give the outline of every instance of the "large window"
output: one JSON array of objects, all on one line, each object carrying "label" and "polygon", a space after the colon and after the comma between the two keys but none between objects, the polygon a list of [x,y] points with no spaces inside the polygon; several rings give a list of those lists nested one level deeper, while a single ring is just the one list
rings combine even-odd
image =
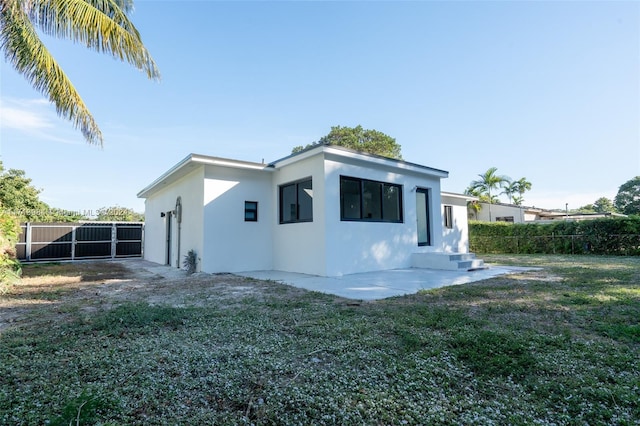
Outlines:
[{"label": "large window", "polygon": [[402,186],[400,185],[369,180],[350,177],[340,176],[340,196],[341,220],[346,221],[364,221],[387,222],[403,222],[402,197]]},{"label": "large window", "polygon": [[309,222],[313,220],[313,197],[312,182],[311,178],[304,180],[283,185],[279,189],[279,211],[280,223]]}]

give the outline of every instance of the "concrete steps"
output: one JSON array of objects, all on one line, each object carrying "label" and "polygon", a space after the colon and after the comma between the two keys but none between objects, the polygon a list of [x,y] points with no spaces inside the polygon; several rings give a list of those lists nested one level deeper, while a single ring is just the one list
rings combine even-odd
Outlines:
[{"label": "concrete steps", "polygon": [[466,271],[480,270],[488,268],[482,259],[477,259],[474,253],[412,253],[411,266],[414,268],[447,270]]}]

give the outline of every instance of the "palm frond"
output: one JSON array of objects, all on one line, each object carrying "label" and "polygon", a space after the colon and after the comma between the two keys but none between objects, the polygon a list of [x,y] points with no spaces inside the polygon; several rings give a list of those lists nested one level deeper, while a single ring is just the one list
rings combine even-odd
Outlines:
[{"label": "palm frond", "polygon": [[92,144],[102,145],[103,138],[99,128],[84,102],[69,79],[50,53],[37,34],[29,18],[19,0],[2,0],[2,6],[0,10],[0,47],[3,51],[8,62],[32,84],[35,89],[46,95],[55,106],[58,114],[72,121],[74,127],[79,128],[87,141]]},{"label": "palm frond", "polygon": [[44,32],[53,36],[67,38],[103,53],[108,53],[116,58],[126,62],[145,72],[148,78],[159,79],[160,74],[156,64],[144,45],[139,32],[129,19],[126,13],[132,9],[133,5],[132,0],[31,0],[32,5],[27,11],[30,20]]}]

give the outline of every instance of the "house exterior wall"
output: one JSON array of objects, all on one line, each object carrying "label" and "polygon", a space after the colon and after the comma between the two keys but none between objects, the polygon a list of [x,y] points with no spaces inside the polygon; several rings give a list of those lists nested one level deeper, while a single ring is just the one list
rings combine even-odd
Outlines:
[{"label": "house exterior wall", "polygon": [[[440,179],[416,173],[400,173],[395,169],[382,165],[374,165],[341,157],[337,159],[328,154],[324,164],[326,202],[324,206],[326,222],[326,275],[333,276],[370,271],[411,267],[411,253],[438,251],[442,246],[442,231],[440,205]],[[342,221],[340,210],[340,175],[402,185],[403,223],[354,221]],[[417,240],[416,187],[430,189],[429,207],[431,218],[431,245],[420,247]]]},{"label": "house exterior wall", "polygon": [[[167,238],[167,220],[171,219],[171,266],[182,267],[182,260],[187,252],[192,248],[199,256],[202,252],[203,242],[202,238],[203,220],[203,185],[204,167],[201,166],[172,184],[156,192],[145,200],[145,224],[144,259],[161,264],[166,264]],[[181,196],[182,210],[182,222],[179,227],[175,215],[161,217],[161,214],[176,209],[176,199]],[[180,242],[180,251],[178,254],[178,233]]]},{"label": "house exterior wall", "polygon": [[[316,275],[326,275],[326,251],[325,212],[324,201],[326,197],[324,183],[324,171],[322,155],[317,155],[277,168],[273,173],[273,192],[272,199],[274,207],[273,230],[273,269],[278,270],[311,274]],[[281,185],[301,180],[308,177],[312,177],[313,203],[313,220],[309,222],[279,224],[279,189]]]},{"label": "house exterior wall", "polygon": [[[204,221],[203,235],[204,247],[202,262],[202,270],[209,273],[226,272],[236,272],[252,270],[268,270],[273,268],[273,255],[272,236],[274,217],[272,173],[264,170],[250,170],[206,165],[204,177],[203,201]],[[245,221],[245,201],[253,201],[258,203],[258,221]]]},{"label": "house exterior wall", "polygon": [[[138,195],[146,197],[146,223],[145,258],[161,264],[166,260],[166,218],[161,218],[160,213],[175,209],[176,197],[182,196],[183,214],[180,235],[180,256],[177,255],[177,223],[172,228],[172,266],[179,266],[182,258],[191,248],[200,256],[199,269],[208,273],[265,270],[279,270],[325,276],[339,276],[353,273],[411,267],[412,254],[449,251],[468,252],[466,201],[455,197],[442,198],[440,180],[448,173],[422,166],[328,148],[320,147],[279,161],[268,166],[213,157],[191,155]],[[402,197],[402,222],[341,220],[340,176],[400,185]],[[280,186],[308,179],[312,179],[313,221],[280,224]],[[421,189],[428,192],[429,245],[418,245],[418,226],[417,197]],[[454,229],[444,231],[442,202],[453,205]],[[245,201],[258,202],[258,221],[245,221]],[[292,207],[295,201],[289,194],[286,202]]]},{"label": "house exterior wall", "polygon": [[[457,197],[451,197],[446,195],[442,195],[442,205],[441,210],[442,214],[443,244],[442,248],[444,252],[468,253],[469,249],[467,210],[467,200]],[[447,205],[452,207],[452,228],[446,228],[444,221],[444,207]]]},{"label": "house exterior wall", "polygon": [[491,222],[496,222],[496,218],[505,217],[513,217],[513,223],[521,223],[525,221],[525,209],[516,206],[497,204],[495,204],[481,203],[482,208],[477,214],[477,220],[488,222],[489,220],[489,211],[491,211]]}]

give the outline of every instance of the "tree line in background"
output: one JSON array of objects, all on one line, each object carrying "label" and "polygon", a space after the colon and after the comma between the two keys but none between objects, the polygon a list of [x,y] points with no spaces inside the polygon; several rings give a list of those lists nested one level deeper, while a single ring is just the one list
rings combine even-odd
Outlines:
[{"label": "tree line in background", "polygon": [[97,210],[95,218],[90,218],[80,213],[51,207],[39,198],[40,190],[32,185],[32,180],[28,178],[23,170],[13,169],[6,170],[0,160],[0,213],[21,222],[76,222],[82,220],[113,221],[144,221],[144,214],[136,212],[132,209],[118,206],[108,207],[103,207]]},{"label": "tree line in background", "polygon": [[[515,180],[507,176],[497,174],[497,167],[491,167],[484,173],[478,175],[479,179],[472,181],[464,193],[470,195],[478,197],[480,202],[491,204],[500,203],[499,195],[507,195],[510,204],[521,206],[524,200],[524,193],[532,189],[532,184],[525,177]],[[620,186],[614,201],[602,196],[593,203],[571,210],[571,213],[620,213],[628,215],[640,215],[640,176],[636,176]],[[482,207],[477,203],[471,203],[470,208],[477,211]]]}]

